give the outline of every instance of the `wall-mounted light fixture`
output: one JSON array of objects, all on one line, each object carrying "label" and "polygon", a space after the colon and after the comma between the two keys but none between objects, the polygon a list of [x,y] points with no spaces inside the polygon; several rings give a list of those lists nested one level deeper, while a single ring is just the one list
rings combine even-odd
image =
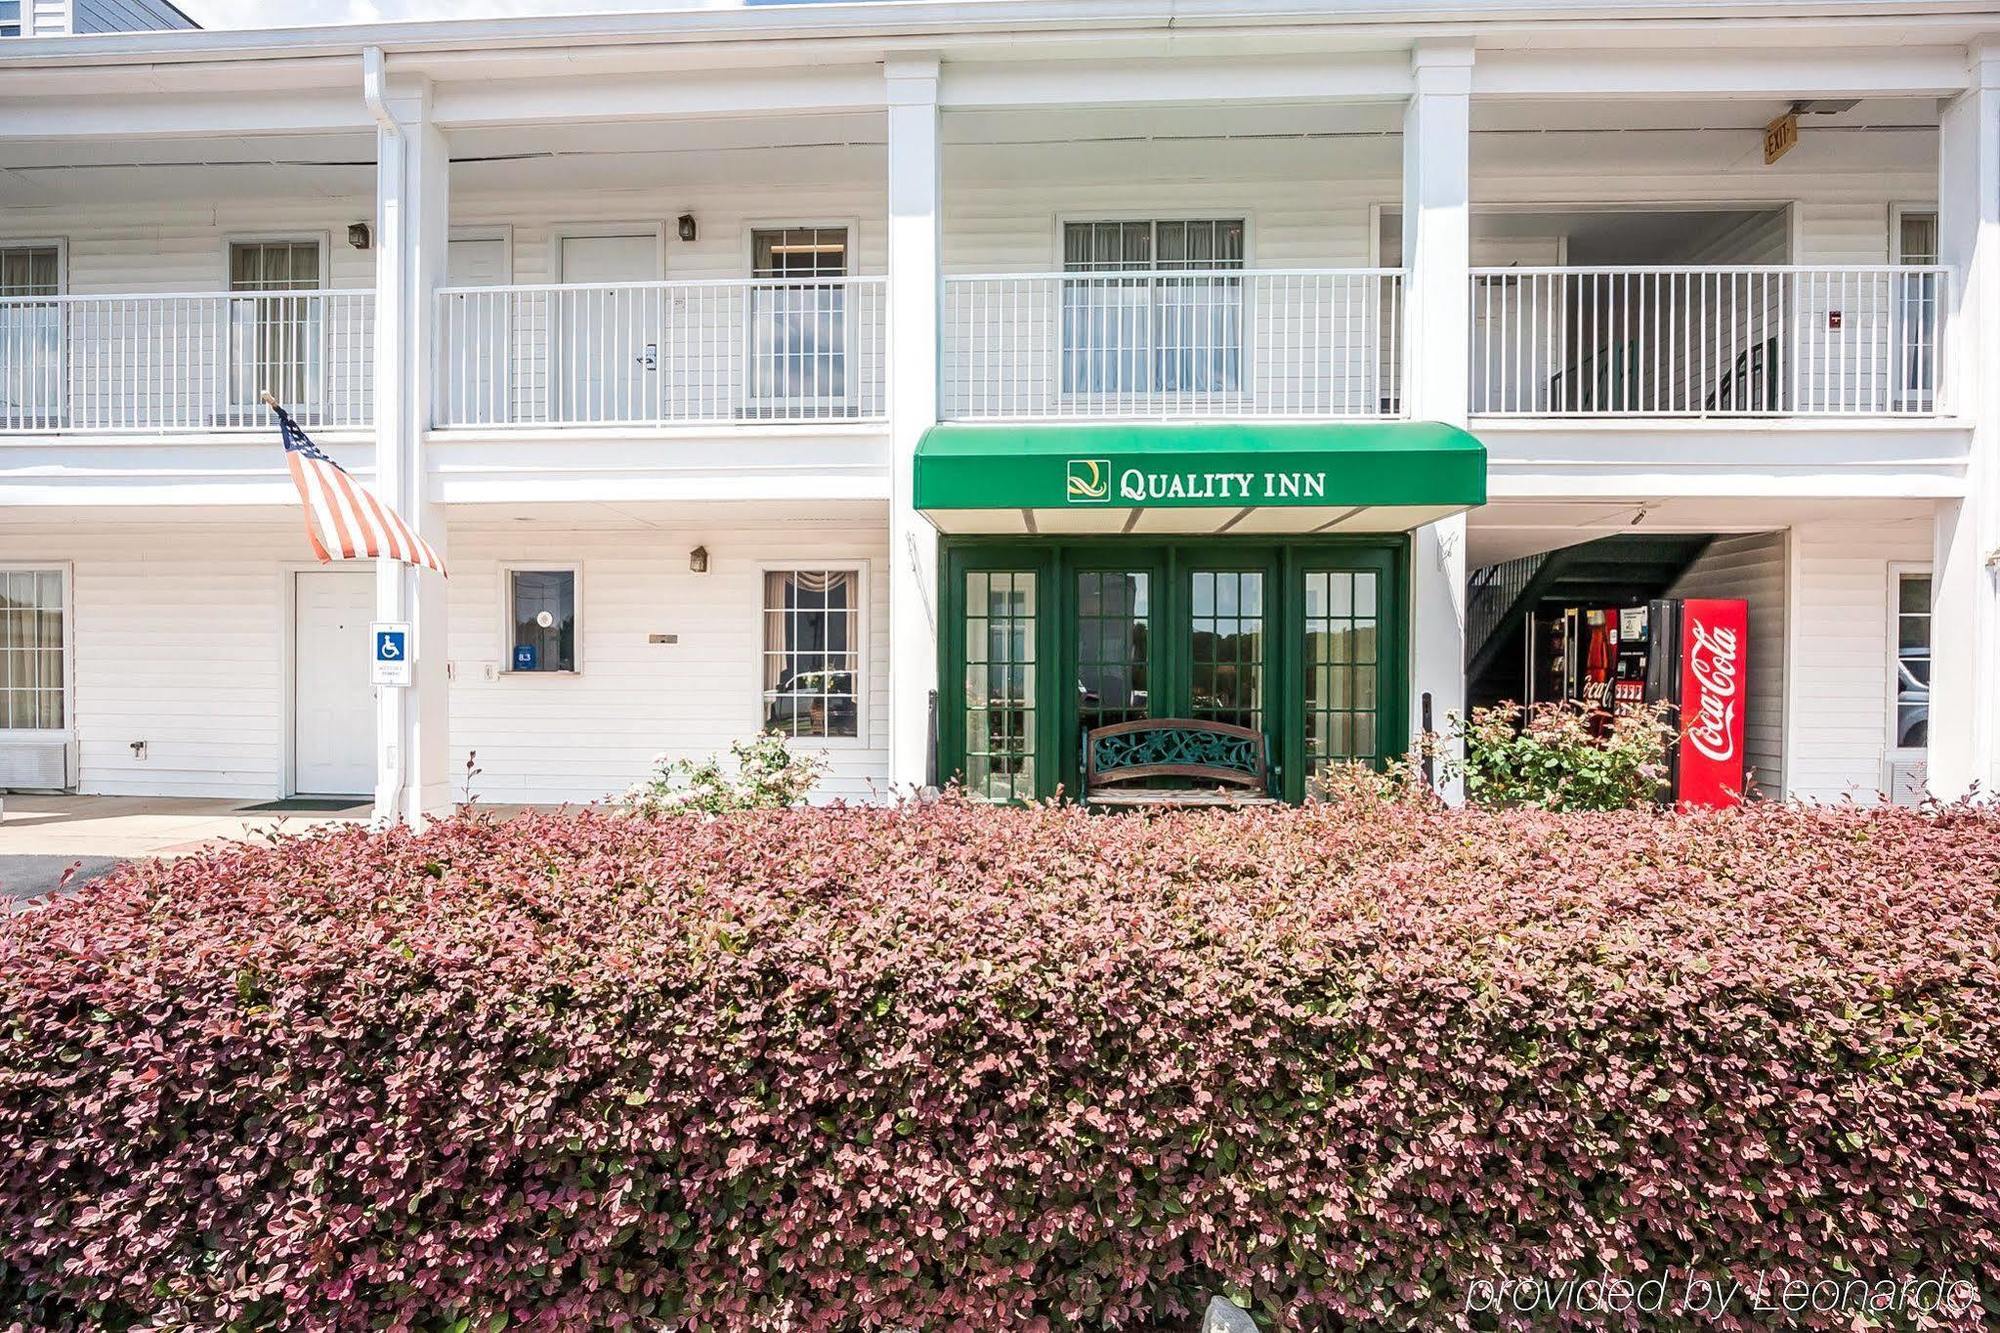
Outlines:
[{"label": "wall-mounted light fixture", "polygon": [[677,220],[677,232],[680,240],[684,242],[692,242],[696,240],[698,233],[696,219],[692,213],[683,213]]},{"label": "wall-mounted light fixture", "polygon": [[689,567],[691,572],[698,574],[705,574],[709,568],[709,555],[704,546],[698,546],[689,553]]},{"label": "wall-mounted light fixture", "polygon": [[348,241],[351,247],[357,250],[364,251],[369,250],[371,243],[371,233],[369,224],[362,222],[350,224],[347,230]]}]

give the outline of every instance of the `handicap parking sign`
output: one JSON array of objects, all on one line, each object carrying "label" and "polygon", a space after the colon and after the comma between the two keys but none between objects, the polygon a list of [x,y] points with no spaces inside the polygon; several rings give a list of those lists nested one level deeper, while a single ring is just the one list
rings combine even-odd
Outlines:
[{"label": "handicap parking sign", "polygon": [[372,684],[391,686],[409,686],[412,678],[410,662],[410,625],[404,622],[377,622],[371,628],[373,648]]}]

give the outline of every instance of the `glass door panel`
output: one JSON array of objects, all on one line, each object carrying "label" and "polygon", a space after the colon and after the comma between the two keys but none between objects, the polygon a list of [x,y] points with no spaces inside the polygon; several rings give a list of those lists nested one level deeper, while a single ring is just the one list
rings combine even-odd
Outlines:
[{"label": "glass door panel", "polygon": [[996,801],[1033,800],[1037,795],[1037,573],[1027,570],[975,570],[964,573],[964,625],[963,755],[966,790],[973,796]]},{"label": "glass door panel", "polygon": [[1264,725],[1267,668],[1265,622],[1266,571],[1256,569],[1196,570],[1190,572],[1188,622],[1189,678],[1188,717],[1261,730]]},{"label": "glass door panel", "polygon": [[1379,623],[1380,586],[1377,572],[1308,570],[1304,575],[1304,640],[1305,752],[1310,771],[1314,776],[1343,761],[1373,762],[1379,755],[1382,692]]},{"label": "glass door panel", "polygon": [[1150,572],[1084,570],[1076,574],[1075,631],[1076,635],[1078,718],[1082,731],[1151,716],[1152,686],[1150,666],[1151,578]]}]

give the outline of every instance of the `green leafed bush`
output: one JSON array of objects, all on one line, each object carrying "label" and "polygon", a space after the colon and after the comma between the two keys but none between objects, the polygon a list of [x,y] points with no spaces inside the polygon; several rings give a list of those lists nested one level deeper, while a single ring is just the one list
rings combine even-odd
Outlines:
[{"label": "green leafed bush", "polygon": [[1467,799],[1489,806],[1526,806],[1557,811],[1603,811],[1629,809],[1653,803],[1662,793],[1668,776],[1667,749],[1673,734],[1666,705],[1623,706],[1608,718],[1574,703],[1540,704],[1527,708],[1509,703],[1475,710],[1454,728],[1463,747],[1462,774]]},{"label": "green leafed bush", "polygon": [[[710,819],[539,816],[373,834],[353,829],[126,870],[0,924],[0,1324],[37,1329],[1186,1330],[1216,1292],[1287,1330],[1918,1328],[1915,1309],[1759,1311],[1747,1293],[1759,1278],[1958,1281],[2000,1294],[2000,819],[1985,813],[1762,808],[1724,815],[1461,810],[1368,798],[1257,812],[1097,818],[1070,808],[991,809],[954,799],[926,807],[767,810]],[[1499,1283],[1608,1276],[1663,1284],[1665,1309],[1569,1315],[1498,1304]],[[1719,1313],[1678,1306],[1694,1280],[1747,1284]],[[1990,1328],[1991,1307],[1933,1309],[1933,1328]]]}]

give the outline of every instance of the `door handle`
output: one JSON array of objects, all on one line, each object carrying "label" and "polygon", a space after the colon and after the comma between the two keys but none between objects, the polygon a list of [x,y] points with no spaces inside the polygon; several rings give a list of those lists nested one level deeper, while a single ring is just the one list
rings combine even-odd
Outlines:
[{"label": "door handle", "polygon": [[635,362],[644,368],[650,371],[657,369],[657,343],[647,343],[642,353],[635,357]]}]

